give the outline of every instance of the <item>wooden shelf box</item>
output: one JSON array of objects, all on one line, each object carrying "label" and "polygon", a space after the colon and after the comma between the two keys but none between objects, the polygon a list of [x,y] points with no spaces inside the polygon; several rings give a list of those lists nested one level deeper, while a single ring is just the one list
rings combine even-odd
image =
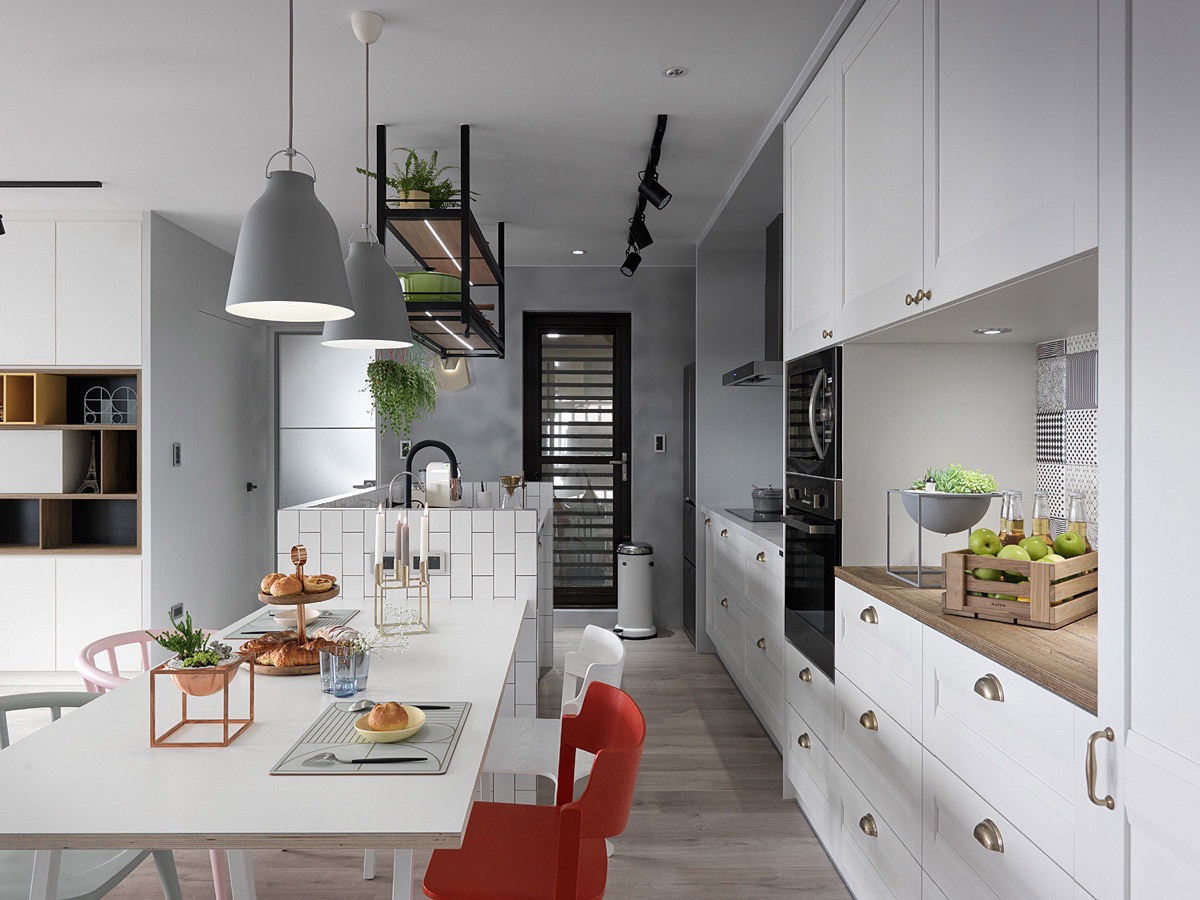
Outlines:
[{"label": "wooden shelf box", "polygon": [[39,523],[39,501],[35,499],[10,499],[0,499],[0,548],[12,551],[23,549],[37,550],[40,544]]},{"label": "wooden shelf box", "polygon": [[60,424],[66,422],[66,380],[65,376],[42,373],[5,373],[0,378],[3,384],[0,394],[0,404],[4,408],[3,425],[37,425]]},{"label": "wooden shelf box", "polygon": [[93,495],[86,499],[72,498],[41,499],[41,548],[47,551],[109,553],[137,552],[140,545],[140,526],[137,500]]}]

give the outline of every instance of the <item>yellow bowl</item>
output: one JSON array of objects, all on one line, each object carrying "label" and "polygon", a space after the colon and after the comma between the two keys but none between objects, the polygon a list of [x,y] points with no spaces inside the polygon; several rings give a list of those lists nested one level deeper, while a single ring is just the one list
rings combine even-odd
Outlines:
[{"label": "yellow bowl", "polygon": [[415,706],[403,705],[409,716],[409,726],[401,730],[378,731],[371,728],[368,723],[369,713],[365,714],[357,719],[354,725],[356,732],[369,741],[379,743],[390,743],[405,740],[415,735],[425,724],[426,716],[424,711]]}]

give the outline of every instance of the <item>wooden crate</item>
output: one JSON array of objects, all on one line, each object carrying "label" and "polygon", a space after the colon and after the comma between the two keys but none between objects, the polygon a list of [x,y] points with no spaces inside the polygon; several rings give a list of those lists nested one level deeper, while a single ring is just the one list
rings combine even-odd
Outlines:
[{"label": "wooden crate", "polygon": [[[1056,629],[1095,613],[1097,609],[1098,554],[1094,551],[1057,563],[1043,563],[976,555],[965,550],[943,553],[943,562],[946,573],[946,589],[943,595],[943,613],[1049,629]],[[988,568],[1029,577],[1028,581],[1015,583],[990,581],[975,578],[972,573],[976,568]],[[1021,598],[1014,600],[995,599],[988,594],[999,594]]]}]

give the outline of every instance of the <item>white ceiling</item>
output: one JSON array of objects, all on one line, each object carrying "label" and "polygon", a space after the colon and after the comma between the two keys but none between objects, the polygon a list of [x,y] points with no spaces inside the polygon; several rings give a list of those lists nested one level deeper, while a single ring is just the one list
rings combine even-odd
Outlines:
[{"label": "white ceiling", "polygon": [[[623,254],[625,230],[658,112],[670,114],[659,172],[675,199],[665,210],[647,213],[655,244],[645,253],[645,265],[693,264],[695,242],[832,18],[838,0],[436,0],[297,0],[296,145],[318,166],[318,191],[347,238],[361,220],[362,186],[353,170],[362,160],[362,50],[348,25],[351,11],[368,7],[386,16],[385,31],[372,51],[373,120],[391,123],[390,144],[442,150],[444,160],[458,162],[458,123],[472,122],[473,181],[483,227],[506,219],[509,265],[617,265]],[[6,0],[0,7],[0,179],[100,179],[102,191],[0,190],[0,209],[156,209],[220,247],[232,250],[244,211],[263,189],[263,164],[286,143],[286,0],[208,0],[192,3],[151,0]],[[658,74],[669,65],[687,65],[691,74],[673,81]]]}]

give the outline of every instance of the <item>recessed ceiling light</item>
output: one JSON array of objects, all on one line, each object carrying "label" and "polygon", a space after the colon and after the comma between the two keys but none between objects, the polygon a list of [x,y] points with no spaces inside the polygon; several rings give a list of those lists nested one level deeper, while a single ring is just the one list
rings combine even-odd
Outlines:
[{"label": "recessed ceiling light", "polygon": [[572,255],[576,255],[578,256],[585,255],[588,251],[581,249],[575,249],[571,251]]},{"label": "recessed ceiling light", "polygon": [[665,77],[670,78],[679,78],[687,75],[689,70],[683,66],[671,66],[662,70],[661,74]]},{"label": "recessed ceiling light", "polygon": [[1012,328],[1002,327],[985,327],[972,330],[974,334],[986,336],[994,336],[1012,333]]}]

